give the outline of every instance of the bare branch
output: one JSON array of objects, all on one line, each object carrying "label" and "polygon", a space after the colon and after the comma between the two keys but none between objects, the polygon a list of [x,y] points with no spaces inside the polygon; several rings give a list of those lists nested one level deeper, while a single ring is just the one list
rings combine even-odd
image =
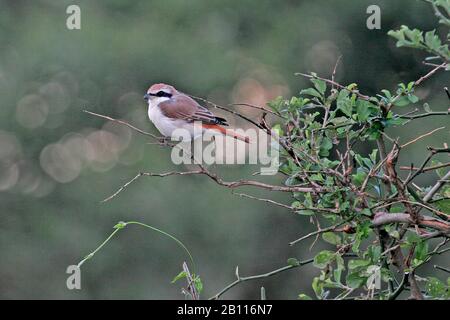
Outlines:
[{"label": "bare branch", "polygon": [[346,223],[348,221],[343,221],[339,223],[329,227],[317,230],[306,235],[289,243],[290,246],[294,245],[297,243],[307,239],[313,236],[327,232],[330,232],[334,230],[338,227]]},{"label": "bare branch", "polygon": [[414,86],[418,86],[419,85],[424,81],[431,77],[434,74],[440,69],[445,69],[447,65],[447,62],[441,63],[443,64],[438,65],[430,71],[428,73],[417,80],[415,81]]},{"label": "bare branch", "polygon": [[230,110],[230,109],[219,105],[206,99],[199,97],[191,95],[188,95],[192,98],[203,102],[213,107],[227,112],[237,116],[243,119],[261,129],[265,129],[260,124],[251,119],[246,116],[245,116],[234,110]]},{"label": "bare branch", "polygon": [[[372,222],[372,226],[380,226],[393,223],[404,223],[415,224],[409,213],[393,213],[377,212]],[[418,218],[418,224],[423,227],[427,227],[433,229],[441,231],[445,233],[450,233],[450,223],[439,219],[427,216],[422,216]]]},{"label": "bare branch", "polygon": [[429,132],[419,136],[416,138],[402,145],[401,144],[401,148],[403,148],[418,141],[423,138],[431,135],[436,132],[440,130],[445,129],[445,127],[439,127],[441,128],[437,128]]},{"label": "bare branch", "polygon": [[[340,61],[341,61],[342,55],[340,55],[337,60],[334,67],[332,74],[331,80],[333,81],[331,82],[335,82],[335,77],[337,69],[338,66]],[[333,83],[332,85],[332,89],[334,89],[335,85]]]},{"label": "bare branch", "polygon": [[272,204],[283,208],[293,211],[297,209],[293,207],[273,200],[264,198],[260,198],[243,193],[237,193],[233,191],[232,190],[232,194],[242,197],[260,201]]},{"label": "bare branch", "polygon": [[109,201],[114,198],[120,193],[123,191],[130,185],[138,179],[143,176],[164,177],[175,175],[187,175],[200,174],[202,173],[201,169],[196,171],[192,171],[180,172],[174,171],[163,173],[159,173],[142,172],[138,174],[133,178],[120,187],[116,192],[107,198],[101,201],[103,203]]},{"label": "bare branch", "polygon": [[253,104],[245,103],[233,103],[229,105],[232,106],[243,106],[251,108],[260,110],[264,112],[272,114],[276,116],[284,119],[285,117],[273,111],[263,107],[254,105]]},{"label": "bare branch", "polygon": [[361,94],[358,90],[352,89],[347,88],[347,87],[340,84],[336,82],[335,81],[320,77],[316,75],[312,75],[303,73],[295,73],[295,75],[299,75],[307,78],[314,79],[318,79],[330,84],[341,89],[344,89],[348,91],[353,94],[356,94],[360,99],[365,100],[370,100],[370,96],[368,96]]},{"label": "bare branch", "polygon": [[[448,167],[450,166],[450,162],[446,162],[448,163],[445,163],[428,167],[421,169],[421,172],[424,172],[431,171],[443,168]],[[401,166],[400,165],[400,170],[420,170],[420,168],[415,167]]]},{"label": "bare branch", "polygon": [[[435,67],[430,71],[426,74],[418,79],[414,82],[414,87],[418,86],[419,85],[424,81],[428,79],[440,69],[445,69],[447,64],[447,62],[445,62]],[[388,112],[399,98],[403,96],[403,93],[400,93],[395,96],[394,96],[386,107],[386,112]]]},{"label": "bare branch", "polygon": [[273,185],[257,181],[251,180],[225,181],[216,174],[209,171],[202,165],[197,165],[201,168],[199,170],[185,171],[172,171],[163,173],[141,172],[122,186],[112,195],[102,201],[102,202],[106,202],[114,198],[131,184],[142,176],[157,177],[164,177],[176,175],[206,175],[218,184],[225,187],[232,189],[244,186],[252,186],[272,191],[285,192],[309,192],[316,193],[327,192],[327,188],[317,187],[285,186]]},{"label": "bare branch", "polygon": [[449,182],[450,178],[450,170],[443,178],[436,182],[436,183],[425,196],[424,195],[423,201],[426,202],[430,201],[433,197],[442,187],[444,185]]},{"label": "bare branch", "polygon": [[195,285],[195,280],[193,276],[190,271],[186,262],[183,262],[182,268],[186,275],[186,279],[188,284],[187,289],[188,294],[192,297],[193,300],[198,300],[200,299],[200,295]]},{"label": "bare branch", "polygon": [[311,263],[315,260],[313,259],[309,259],[304,261],[299,261],[295,264],[291,264],[281,268],[262,274],[252,276],[244,277],[240,277],[237,273],[237,280],[236,280],[228,285],[223,289],[212,297],[211,296],[210,300],[216,300],[220,298],[223,294],[235,286],[242,282],[259,279],[270,277],[291,269],[297,268]]},{"label": "bare branch", "polygon": [[124,125],[141,134],[152,137],[153,139],[160,140],[165,140],[165,137],[159,137],[155,135],[148,132],[142,130],[130,124],[125,121],[117,119],[107,116],[92,112],[87,110],[83,110],[83,112],[87,113],[94,116],[109,120],[110,121],[118,123]]},{"label": "bare branch", "polygon": [[438,269],[445,272],[450,273],[450,269],[449,268],[445,268],[443,267],[438,265],[434,265],[434,268]]},{"label": "bare branch", "polygon": [[404,119],[408,119],[410,120],[422,118],[433,116],[441,116],[450,115],[450,110],[448,111],[442,111],[430,112],[414,115],[400,115],[399,117]]}]

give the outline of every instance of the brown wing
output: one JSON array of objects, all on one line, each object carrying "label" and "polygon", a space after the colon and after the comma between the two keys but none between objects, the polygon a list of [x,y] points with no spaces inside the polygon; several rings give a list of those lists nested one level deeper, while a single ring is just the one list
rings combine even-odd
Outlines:
[{"label": "brown wing", "polygon": [[181,94],[173,97],[170,100],[162,102],[159,105],[161,111],[166,117],[174,119],[181,119],[189,121],[200,121],[204,123],[210,124],[214,124],[229,125],[226,123],[226,119],[219,117],[215,116],[211,111],[197,103],[197,102],[188,96]]}]

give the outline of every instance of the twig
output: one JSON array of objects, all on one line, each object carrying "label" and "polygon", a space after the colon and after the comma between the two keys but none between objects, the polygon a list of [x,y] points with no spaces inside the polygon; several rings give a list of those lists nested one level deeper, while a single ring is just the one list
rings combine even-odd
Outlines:
[{"label": "twig", "polygon": [[228,285],[219,292],[210,298],[210,300],[214,300],[218,299],[226,292],[235,286],[242,282],[259,279],[270,277],[291,269],[297,268],[311,263],[315,260],[313,259],[308,259],[310,260],[300,261],[295,264],[291,264],[275,270],[262,274],[252,276],[244,277],[240,277],[237,273],[237,280],[236,280]]},{"label": "twig", "polygon": [[403,184],[404,186],[408,185],[411,181],[421,173],[424,172],[421,170],[423,170],[434,155],[438,153],[450,152],[450,149],[448,148],[436,148],[428,147],[429,152],[430,151],[428,155],[425,159],[422,164],[417,171],[414,172]]},{"label": "twig", "polygon": [[437,265],[434,265],[434,268],[444,271],[448,273],[450,273],[450,269]]},{"label": "twig", "polygon": [[251,108],[260,110],[264,112],[272,114],[283,119],[286,119],[283,116],[273,111],[263,107],[254,105],[253,104],[245,103],[233,103],[229,105],[232,106],[243,106]]},{"label": "twig", "polygon": [[108,197],[102,200],[101,203],[104,203],[109,201],[114,198],[131,184],[138,179],[144,174],[142,173],[140,173],[120,187],[118,190]]},{"label": "twig", "polygon": [[347,222],[346,220],[339,223],[329,227],[317,230],[306,235],[289,243],[290,246],[294,245],[297,243],[316,235],[335,230],[335,229],[343,224],[344,224]]},{"label": "twig", "polygon": [[447,64],[447,62],[441,63],[443,64],[438,65],[430,71],[428,73],[417,80],[415,81],[414,86],[417,86],[421,84],[421,83],[429,78],[440,69],[443,68],[445,68]]},{"label": "twig", "polygon": [[441,216],[445,216],[446,219],[450,218],[450,215],[438,210],[423,203],[414,201],[405,200],[401,200],[398,202],[413,204],[411,205],[416,205],[424,208]]},{"label": "twig", "polygon": [[103,203],[109,201],[114,198],[131,184],[141,177],[144,176],[163,177],[175,175],[187,175],[200,174],[202,173],[201,169],[196,171],[192,171],[178,172],[174,171],[163,173],[158,174],[156,173],[145,172],[141,172],[138,174],[133,178],[120,187],[115,193],[105,199],[101,201]]},{"label": "twig", "polygon": [[401,148],[403,148],[409,145],[414,143],[423,138],[431,135],[436,132],[440,130],[445,129],[445,127],[439,127],[441,128],[437,128],[429,132],[419,136],[416,138],[402,145],[401,144]]},{"label": "twig", "polygon": [[191,95],[188,95],[192,98],[201,101],[210,105],[215,108],[226,111],[243,119],[261,129],[265,129],[262,126],[253,120],[245,116],[234,110],[230,110],[230,109],[219,105],[206,99],[199,97]]},{"label": "twig", "polygon": [[450,178],[450,170],[443,178],[436,182],[436,183],[425,196],[424,195],[423,201],[426,202],[430,201],[434,195],[435,194],[441,189],[444,184],[448,183],[448,181]]},{"label": "twig", "polygon": [[232,194],[242,197],[260,201],[268,203],[284,208],[285,208],[293,211],[297,209],[293,207],[282,203],[277,202],[273,200],[264,198],[260,198],[250,195],[243,193],[237,193],[233,191],[232,190]]},{"label": "twig", "polygon": [[261,295],[261,300],[267,300],[266,293],[266,291],[264,287],[261,287],[261,291],[260,289]]},{"label": "twig", "polygon": [[408,281],[409,275],[409,273],[405,272],[404,274],[401,282],[396,289],[388,298],[388,300],[395,300],[400,294],[404,289],[405,285]]},{"label": "twig", "polygon": [[102,118],[124,125],[132,129],[141,134],[152,137],[154,139],[161,141],[165,139],[164,137],[159,137],[155,135],[148,132],[142,130],[130,124],[125,121],[117,119],[107,116],[95,113],[87,110],[83,110],[83,112]]},{"label": "twig", "polygon": [[370,100],[370,97],[362,94],[357,90],[347,88],[347,87],[340,84],[332,80],[331,80],[314,75],[307,74],[303,73],[295,73],[295,75],[299,75],[303,76],[307,78],[314,79],[318,79],[326,82],[332,85],[341,89],[344,89],[348,91],[353,94],[356,94],[360,99],[365,100]]},{"label": "twig", "polygon": [[435,116],[450,115],[450,109],[449,111],[445,111],[429,112],[410,116],[405,114],[406,115],[400,115],[399,118],[407,119],[411,120],[416,119],[423,118],[431,116]]},{"label": "twig", "polygon": [[[423,168],[421,171],[422,172],[424,172],[436,170],[442,168],[444,168],[450,166],[450,162],[446,162],[448,163],[445,163],[428,167]],[[400,165],[400,170],[420,170],[420,168],[415,167],[401,166]]]},{"label": "twig", "polygon": [[195,281],[192,275],[189,270],[188,266],[186,262],[183,262],[182,266],[184,271],[186,275],[186,279],[188,284],[187,290],[194,301],[195,300],[199,300],[200,296],[199,297],[199,293],[195,285]]},{"label": "twig", "polygon": [[[404,223],[415,224],[411,217],[409,213],[391,213],[377,212],[372,222],[372,226],[377,227],[375,226],[380,226],[393,223]],[[433,217],[426,216],[418,217],[418,224],[421,226],[426,227],[440,231],[446,233],[450,233],[450,223]]]},{"label": "twig", "polygon": [[450,247],[443,249],[437,252],[438,255],[439,253],[439,255],[447,252],[450,251]]},{"label": "twig", "polygon": [[187,171],[173,171],[162,173],[142,172],[138,174],[133,178],[123,185],[113,194],[101,202],[106,202],[114,198],[131,184],[141,177],[143,176],[156,177],[164,177],[176,175],[205,175],[220,185],[232,189],[237,188],[243,186],[252,186],[272,191],[285,192],[312,192],[314,193],[327,192],[327,188],[317,187],[284,186],[267,184],[262,182],[250,180],[225,181],[220,177],[214,173],[211,172],[201,165],[197,165],[202,169],[197,170]]},{"label": "twig", "polygon": [[[440,69],[443,68],[445,68],[447,64],[447,62],[445,62],[440,65],[438,65],[426,74],[415,81],[413,87],[415,87],[421,84],[421,83],[429,78]],[[395,96],[394,96],[386,107],[385,109],[386,113],[391,109],[394,104],[399,98],[403,96],[403,93],[400,93]]]},{"label": "twig", "polygon": [[340,55],[337,60],[336,62],[333,70],[331,79],[333,83],[332,85],[332,89],[334,89],[335,85],[334,83],[335,81],[335,77],[337,69],[337,68],[342,57],[342,55]]}]

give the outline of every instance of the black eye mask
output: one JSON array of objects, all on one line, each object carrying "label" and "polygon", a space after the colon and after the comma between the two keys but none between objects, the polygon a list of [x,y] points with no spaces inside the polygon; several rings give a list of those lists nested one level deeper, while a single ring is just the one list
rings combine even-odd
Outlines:
[{"label": "black eye mask", "polygon": [[168,93],[164,91],[159,91],[155,94],[151,94],[149,95],[160,97],[168,97],[168,98],[172,97],[172,94]]}]

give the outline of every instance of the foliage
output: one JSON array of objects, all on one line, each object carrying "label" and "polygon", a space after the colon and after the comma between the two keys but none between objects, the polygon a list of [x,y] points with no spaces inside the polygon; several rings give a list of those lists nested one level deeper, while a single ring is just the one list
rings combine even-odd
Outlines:
[{"label": "foliage", "polygon": [[[412,122],[428,117],[447,116],[449,112],[434,112],[426,101],[421,101],[416,92],[417,87],[438,72],[449,70],[450,54],[448,47],[450,32],[443,40],[435,30],[425,32],[403,26],[388,34],[397,40],[397,46],[419,49],[431,55],[424,59],[431,70],[417,80],[399,84],[395,90],[382,89],[377,95],[364,95],[355,82],[344,86],[333,79],[322,78],[317,73],[299,74],[310,79],[312,85],[290,99],[278,98],[267,104],[282,121],[271,127],[263,122],[257,126],[278,138],[283,150],[279,172],[286,177],[283,187],[292,192],[292,202],[288,205],[265,199],[257,199],[287,208],[298,214],[300,219],[310,218],[318,230],[290,243],[294,245],[314,236],[333,246],[333,250],[320,250],[311,260],[301,261],[290,257],[285,267],[261,275],[241,277],[236,269],[236,280],[213,297],[217,298],[240,282],[267,277],[312,263],[319,273],[310,283],[317,299],[397,299],[403,291],[408,290],[412,299],[449,299],[449,277],[446,284],[435,277],[418,277],[421,267],[430,262],[433,257],[449,251],[445,246],[448,242],[450,230],[449,188],[447,184],[449,178],[448,163],[435,162],[434,155],[450,153],[448,145],[430,146],[421,166],[407,168],[409,175],[403,179],[399,174],[398,158],[404,149],[443,128],[438,128],[403,144],[387,135],[386,129],[394,127],[406,127]],[[196,300],[204,287],[198,275],[189,272],[186,264],[183,269],[173,280],[187,279],[188,285],[186,296]],[[444,27],[449,27],[450,2],[444,0],[428,1]],[[238,187],[242,182],[226,182],[200,165],[197,171],[160,174],[155,176],[182,174],[197,174],[206,175],[220,185],[230,188]],[[436,172],[439,178],[433,186],[419,186],[416,182],[417,177],[428,171]],[[424,113],[402,111],[406,106],[415,105],[423,102]],[[365,144],[376,145],[370,152],[361,152],[358,147]],[[307,294],[300,293],[298,299],[311,299]],[[310,191],[296,191],[304,187]]]},{"label": "foliage", "polygon": [[[413,115],[404,115],[403,107],[420,102],[415,93],[415,88],[439,69],[449,70],[450,54],[448,47],[450,33],[442,40],[434,30],[426,32],[404,26],[398,30],[388,32],[396,39],[398,47],[409,47],[424,50],[434,56],[426,57],[425,61],[438,61],[430,73],[418,80],[407,83],[400,83],[396,91],[382,90],[377,96],[366,96],[359,91],[357,83],[343,86],[331,80],[321,78],[315,73],[306,76],[312,81],[312,87],[301,90],[299,95],[287,100],[279,98],[268,105],[284,119],[280,139],[286,141],[284,159],[279,170],[288,176],[285,182],[287,186],[313,186],[313,192],[293,194],[296,211],[302,215],[306,214],[321,222],[316,235],[322,233],[323,240],[335,246],[335,251],[326,250],[318,252],[314,259],[314,266],[320,270],[320,275],[313,279],[312,286],[318,299],[347,297],[352,293],[357,293],[354,298],[372,298],[385,299],[396,298],[399,292],[406,287],[411,291],[411,297],[418,299],[425,297],[440,299],[449,297],[448,286],[432,276],[423,280],[427,289],[424,293],[417,289],[415,271],[431,259],[448,240],[450,228],[450,211],[448,205],[449,186],[435,189],[430,186],[418,186],[411,181],[425,171],[425,167],[435,153],[449,153],[449,148],[429,147],[431,153],[421,168],[411,169],[409,175],[405,180],[398,176],[396,163],[402,149],[415,141],[402,145],[386,135],[385,129],[394,126],[406,126],[417,118]],[[442,14],[439,22],[450,28],[450,19],[443,17],[450,12],[450,3],[446,1],[429,1],[438,14]],[[357,152],[357,145],[372,142],[377,142],[377,148],[366,154]],[[409,285],[399,285],[396,272],[409,274]],[[440,178],[448,181],[449,174],[444,165],[444,169],[437,173]],[[388,284],[387,288],[373,286],[376,277]],[[432,238],[442,238],[433,251],[429,249]],[[426,103],[424,116],[436,116]],[[349,252],[357,256],[350,259],[344,258]],[[327,222],[330,227],[324,227],[323,220]],[[386,140],[391,144],[388,152]]]}]

